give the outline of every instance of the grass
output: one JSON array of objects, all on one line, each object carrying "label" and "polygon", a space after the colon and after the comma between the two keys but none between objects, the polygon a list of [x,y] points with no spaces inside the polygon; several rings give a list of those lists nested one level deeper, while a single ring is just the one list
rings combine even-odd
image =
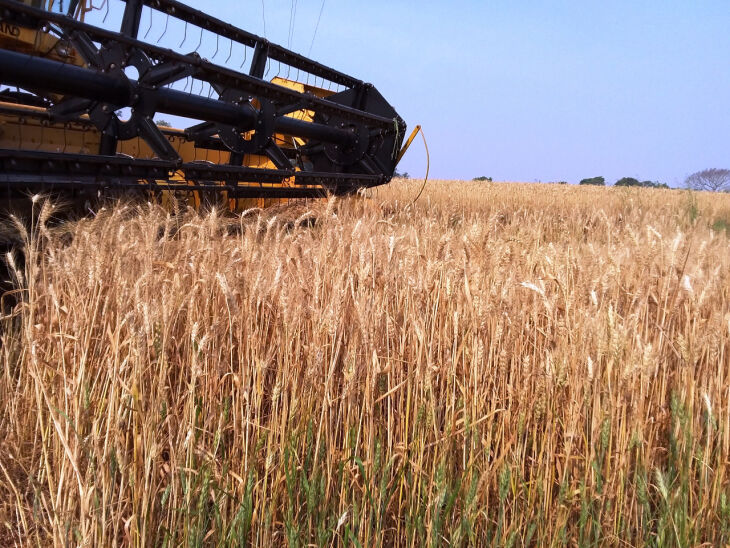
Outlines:
[{"label": "grass", "polygon": [[4,321],[0,366],[0,539],[1,545],[70,546],[553,546],[720,546],[730,543],[730,239],[712,223],[730,217],[730,197],[651,190],[431,182],[417,204],[410,204],[421,183],[400,181],[363,199],[310,203],[284,209],[248,212],[239,218],[188,212],[173,216],[155,206],[119,206],[72,224],[49,229],[52,206],[36,203],[38,220],[26,238],[27,267],[17,274],[22,301]]}]

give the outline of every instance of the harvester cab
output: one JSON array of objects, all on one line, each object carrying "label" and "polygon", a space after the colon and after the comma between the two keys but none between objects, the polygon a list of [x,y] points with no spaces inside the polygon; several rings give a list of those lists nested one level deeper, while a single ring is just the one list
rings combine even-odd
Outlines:
[{"label": "harvester cab", "polygon": [[[129,191],[165,201],[182,199],[194,205],[212,201],[236,210],[274,201],[347,194],[389,182],[394,173],[406,129],[404,121],[374,86],[175,0],[103,0],[100,7],[80,0],[0,0],[0,200],[10,201],[39,192],[60,192],[73,201],[87,201],[90,196],[112,196]],[[209,60],[198,53],[201,44],[215,44],[215,52]],[[104,9],[104,24],[89,14]],[[178,128],[157,121],[172,117]],[[111,13],[121,17],[109,31]]]}]

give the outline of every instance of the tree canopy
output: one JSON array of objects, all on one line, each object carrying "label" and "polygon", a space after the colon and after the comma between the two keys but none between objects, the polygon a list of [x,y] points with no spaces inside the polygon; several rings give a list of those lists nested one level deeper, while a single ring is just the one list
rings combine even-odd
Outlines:
[{"label": "tree canopy", "polygon": [[718,191],[730,191],[730,169],[709,168],[695,173],[686,178],[686,183],[687,187],[696,190],[701,190],[717,192]]},{"label": "tree canopy", "polygon": [[581,180],[579,184],[584,185],[605,186],[605,178],[601,176],[590,178],[589,178]]},{"label": "tree canopy", "polygon": [[624,177],[617,181],[614,186],[621,187],[632,187],[655,188],[670,188],[667,184],[656,181],[651,181],[647,180],[643,181],[639,181],[638,179],[631,177]]}]

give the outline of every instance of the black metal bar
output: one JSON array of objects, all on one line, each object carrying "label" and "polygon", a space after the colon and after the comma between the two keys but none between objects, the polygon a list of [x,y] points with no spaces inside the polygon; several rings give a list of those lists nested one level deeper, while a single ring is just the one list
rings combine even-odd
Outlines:
[{"label": "black metal bar", "polygon": [[320,198],[336,191],[324,187],[312,188],[287,187],[245,186],[232,187],[216,185],[208,185],[160,184],[139,182],[126,179],[112,180],[101,182],[86,177],[66,178],[38,175],[17,177],[0,174],[0,184],[6,185],[11,188],[17,186],[17,191],[25,191],[29,185],[47,186],[56,189],[73,189],[90,188],[102,190],[115,189],[131,189],[154,192],[166,191],[177,192],[228,193],[228,197],[237,199],[248,198],[310,199]]},{"label": "black metal bar", "polygon": [[249,74],[254,77],[261,79],[264,77],[265,69],[268,58],[268,44],[258,42],[255,47],[250,69]]},{"label": "black metal bar", "polygon": [[[372,187],[386,182],[382,176],[336,173],[314,173],[296,172],[292,169],[280,170],[191,162],[179,166],[169,161],[130,158],[125,156],[108,156],[7,149],[0,149],[0,183],[19,184],[35,184],[72,185],[76,182],[97,187],[122,186],[147,187],[162,190],[242,191],[252,197],[270,197],[275,188],[246,185],[241,183],[281,184],[285,179],[294,178],[296,187],[287,187],[290,194],[297,190],[313,193],[329,190],[338,193],[347,193],[362,187]],[[194,181],[194,184],[177,183],[171,177],[178,172],[187,181]],[[167,183],[157,183],[153,181],[172,181]]]},{"label": "black metal bar", "polygon": [[126,0],[126,4],[120,32],[124,35],[129,36],[133,38],[137,38],[141,19],[143,4],[142,0]]},{"label": "black metal bar", "polygon": [[[152,101],[158,112],[232,125],[243,131],[254,129],[258,120],[257,112],[248,105],[242,106],[166,88],[154,89],[139,85],[134,81],[96,72],[92,70],[47,59],[0,49],[0,83],[33,89],[39,87],[50,93],[65,94],[111,103],[119,107],[134,106],[142,94],[146,94],[148,100]],[[273,122],[275,130],[285,134],[348,146],[355,140],[355,135],[347,130],[281,116]]]},{"label": "black metal bar", "polygon": [[263,197],[269,198],[290,199],[315,198],[321,198],[330,193],[326,188],[305,188],[283,187],[274,188],[254,187],[246,188],[240,187],[227,193],[230,198],[257,198],[262,197],[262,191],[266,193]]},{"label": "black metal bar", "polygon": [[92,70],[42,58],[2,49],[0,53],[0,82],[7,85],[13,85],[29,89],[40,88],[49,92],[64,95],[68,94],[125,106],[132,104],[132,88],[129,82],[122,79],[99,73]]},{"label": "black metal bar", "polygon": [[154,101],[157,111],[169,114],[182,116],[198,120],[223,123],[237,127],[244,132],[255,128],[257,120],[257,111],[252,108],[242,107],[234,104],[187,93],[167,88],[161,88],[152,92],[154,96]]},{"label": "black metal bar", "polygon": [[107,133],[102,133],[100,141],[99,154],[107,156],[114,156],[116,153],[118,143],[117,139],[114,135]]},{"label": "black metal bar", "polygon": [[331,143],[336,143],[345,146],[350,146],[356,138],[356,135],[350,131],[331,126],[304,121],[288,117],[281,117],[276,119],[274,126],[277,132],[289,135]]},{"label": "black metal bar", "polygon": [[229,165],[237,167],[242,166],[245,158],[243,153],[233,153],[233,152],[230,154]]}]

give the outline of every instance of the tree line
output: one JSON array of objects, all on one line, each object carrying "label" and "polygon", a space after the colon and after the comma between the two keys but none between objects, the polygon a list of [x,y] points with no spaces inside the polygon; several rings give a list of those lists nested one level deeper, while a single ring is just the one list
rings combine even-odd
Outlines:
[{"label": "tree line", "polygon": [[[686,187],[694,190],[698,190],[718,192],[730,192],[730,169],[711,168],[696,172],[686,178],[685,183]],[[641,181],[632,177],[625,177],[618,180],[613,186],[624,187],[665,188],[670,188],[667,184],[654,181]],[[605,177],[599,176],[581,180],[579,185],[606,186]]]},{"label": "tree line", "polygon": [[[632,187],[655,188],[670,188],[667,184],[649,180],[641,181],[632,177],[623,177],[616,182],[613,186],[622,187]],[[587,178],[580,181],[579,185],[607,186],[606,185],[605,177],[599,176],[597,177]]]}]

